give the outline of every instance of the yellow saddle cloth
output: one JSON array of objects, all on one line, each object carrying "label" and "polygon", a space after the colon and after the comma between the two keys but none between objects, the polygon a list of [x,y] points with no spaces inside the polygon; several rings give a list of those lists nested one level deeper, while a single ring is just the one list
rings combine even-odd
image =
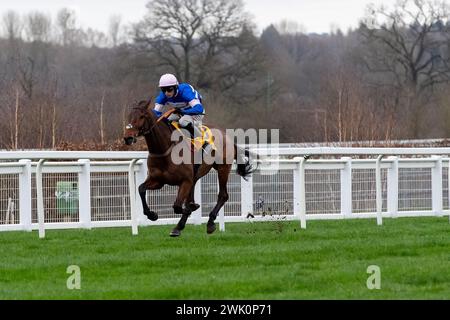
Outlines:
[{"label": "yellow saddle cloth", "polygon": [[[217,150],[215,145],[214,142],[213,135],[209,127],[205,126],[206,125],[201,125],[200,129],[201,129],[202,136],[201,137],[197,137],[193,139],[190,137],[185,137],[190,140],[191,144],[195,147],[195,151],[199,151],[208,145],[210,145],[213,150]],[[181,128],[178,122],[173,121],[171,124],[177,130],[181,132]]]}]

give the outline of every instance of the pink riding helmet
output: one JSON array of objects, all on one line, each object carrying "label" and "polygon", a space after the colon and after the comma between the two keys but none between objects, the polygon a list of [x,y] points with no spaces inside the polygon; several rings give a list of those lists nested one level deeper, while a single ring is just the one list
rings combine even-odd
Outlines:
[{"label": "pink riding helmet", "polygon": [[177,78],[172,74],[165,74],[161,76],[159,83],[159,87],[163,87],[176,86],[179,84]]}]

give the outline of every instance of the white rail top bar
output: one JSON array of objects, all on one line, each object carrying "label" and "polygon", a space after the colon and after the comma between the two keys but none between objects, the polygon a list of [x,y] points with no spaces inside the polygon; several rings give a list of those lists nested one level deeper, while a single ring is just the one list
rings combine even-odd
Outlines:
[{"label": "white rail top bar", "polygon": [[6,160],[29,159],[35,160],[36,159],[115,159],[146,159],[148,156],[148,152],[144,151],[135,151],[131,152],[125,151],[2,151],[0,154],[0,160]]},{"label": "white rail top bar", "polygon": [[446,155],[450,154],[450,148],[446,147],[440,148],[346,148],[324,147],[315,147],[313,148],[286,148],[281,149],[259,148],[254,148],[250,151],[263,155],[280,155],[284,156],[291,155],[293,156],[298,155]]},{"label": "white rail top bar", "polygon": [[[450,148],[446,147],[440,148],[352,148],[320,147],[315,147],[311,148],[252,148],[251,151],[263,155],[297,156],[306,155],[450,155]],[[95,159],[99,160],[106,159],[116,160],[133,159],[146,159],[149,153],[145,151],[54,151],[0,151],[0,160],[14,160],[27,159],[36,160],[45,159],[49,160],[54,159]]]}]

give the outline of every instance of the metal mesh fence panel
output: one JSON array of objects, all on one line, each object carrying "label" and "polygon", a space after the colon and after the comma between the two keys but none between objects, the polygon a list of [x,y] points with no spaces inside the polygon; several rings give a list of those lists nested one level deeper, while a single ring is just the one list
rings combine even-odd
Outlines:
[{"label": "metal mesh fence panel", "polygon": [[432,206],[432,182],[431,178],[432,176],[430,168],[399,168],[399,211],[414,211],[431,210]]},{"label": "metal mesh fence panel", "polygon": [[128,173],[124,172],[111,173],[97,172],[91,174],[91,198],[92,214],[91,221],[111,221],[130,220],[131,218],[130,198],[128,180]]},{"label": "metal mesh fence panel", "polygon": [[0,177],[0,224],[20,224],[19,217],[20,208],[19,203],[19,174],[1,174]]},{"label": "metal mesh fence panel", "polygon": [[[79,222],[79,214],[78,201],[79,197],[78,182],[78,173],[43,173],[44,222],[46,223]],[[37,202],[36,177],[34,174],[32,177],[32,222],[37,224]]]},{"label": "metal mesh fence panel", "polygon": [[177,197],[178,187],[174,186],[166,186],[159,190],[148,190],[146,199],[149,206],[150,210],[155,211],[159,216],[159,218],[181,218],[181,215],[174,213],[173,205]]},{"label": "metal mesh fence panel", "polygon": [[[376,212],[376,169],[352,169],[352,213],[361,213]],[[382,210],[387,211],[387,169],[381,169],[382,195]]]},{"label": "metal mesh fence panel", "polygon": [[306,184],[305,188],[306,206],[306,214],[323,214],[340,213],[341,209],[340,207],[341,195],[340,191],[341,185],[340,171],[336,169],[331,170],[305,170],[305,174]]},{"label": "metal mesh fence panel", "polygon": [[264,175],[260,172],[255,172],[253,175],[253,189],[254,213],[258,215],[293,215],[293,170],[282,169],[275,172],[264,172]]},{"label": "metal mesh fence panel", "polygon": [[217,171],[211,170],[208,174],[201,179],[202,197],[202,217],[208,217],[210,213],[215,206],[217,202],[218,192],[219,188],[218,187],[218,178]]}]

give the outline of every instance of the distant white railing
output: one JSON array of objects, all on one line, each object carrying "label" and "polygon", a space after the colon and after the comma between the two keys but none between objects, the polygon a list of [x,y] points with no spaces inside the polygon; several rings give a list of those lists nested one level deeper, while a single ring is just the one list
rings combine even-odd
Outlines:
[{"label": "distant white railing", "polygon": [[[374,218],[380,225],[385,217],[422,216],[440,216],[449,215],[449,176],[450,148],[286,148],[276,150],[282,156],[262,160],[257,171],[247,182],[233,172],[230,176],[228,187],[230,198],[219,215],[220,230],[225,230],[225,222],[278,220],[283,219],[300,221],[300,227],[305,228],[308,220],[323,219]],[[174,224],[181,218],[173,213],[172,205],[175,200],[177,187],[166,186],[162,190],[147,192],[147,200],[152,210],[157,211],[161,218],[156,222],[150,222],[142,213],[142,207],[137,188],[147,177],[146,152],[67,152],[51,151],[23,152],[0,152],[0,184],[0,231],[15,230],[39,230],[39,235],[44,238],[46,229],[86,228],[131,226],[133,235],[138,233],[138,226]],[[217,173],[213,171],[196,184],[195,199],[202,207],[192,214],[188,222],[198,224],[206,222],[209,212],[215,205],[218,190]],[[358,156],[377,156],[376,158],[352,159],[349,155]],[[301,155],[313,155],[312,159],[307,159]],[[264,155],[266,149],[255,150]],[[333,159],[333,155],[347,156]],[[400,156],[417,156],[414,158],[405,158]]]}]

